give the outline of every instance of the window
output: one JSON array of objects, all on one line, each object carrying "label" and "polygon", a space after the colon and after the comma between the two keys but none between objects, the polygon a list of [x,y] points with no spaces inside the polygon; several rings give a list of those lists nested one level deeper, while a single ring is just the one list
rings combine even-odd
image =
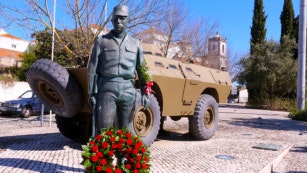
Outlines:
[{"label": "window", "polygon": [[186,67],[186,70],[189,72],[193,72],[192,68],[188,67]]},{"label": "window", "polygon": [[225,50],[223,49],[225,49],[225,45],[222,45],[222,52],[223,54]]},{"label": "window", "polygon": [[142,52],[145,54],[152,54],[152,52],[144,51]]},{"label": "window", "polygon": [[169,68],[173,69],[177,69],[177,66],[172,64],[169,64]]},{"label": "window", "polygon": [[154,64],[156,65],[154,66],[163,67],[165,66],[160,62],[155,62]]},{"label": "window", "polygon": [[16,49],[17,45],[15,44],[13,44],[11,45],[13,49]]}]

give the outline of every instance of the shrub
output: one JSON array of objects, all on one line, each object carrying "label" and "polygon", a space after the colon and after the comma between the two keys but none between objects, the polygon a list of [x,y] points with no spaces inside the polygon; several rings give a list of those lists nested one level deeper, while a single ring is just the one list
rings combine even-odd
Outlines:
[{"label": "shrub", "polygon": [[303,109],[305,110],[295,110],[290,113],[288,117],[293,119],[294,120],[298,120],[307,122],[307,109]]}]

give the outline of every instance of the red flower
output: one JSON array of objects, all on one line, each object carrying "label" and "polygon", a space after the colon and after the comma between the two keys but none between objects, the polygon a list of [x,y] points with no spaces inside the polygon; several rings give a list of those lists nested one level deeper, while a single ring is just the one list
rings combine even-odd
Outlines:
[{"label": "red flower", "polygon": [[127,145],[130,145],[128,146],[132,145],[133,141],[130,139],[129,139],[126,141]]},{"label": "red flower", "polygon": [[145,163],[146,162],[150,161],[149,160],[149,159],[146,155],[144,158]]},{"label": "red flower", "polygon": [[148,165],[147,164],[143,164],[142,167],[142,169],[147,169]]},{"label": "red flower", "polygon": [[106,171],[108,173],[112,173],[113,172],[112,168],[108,167],[107,166]]},{"label": "red flower", "polygon": [[136,149],[134,149],[133,152],[133,154],[136,154],[134,155],[138,154],[138,150]]},{"label": "red flower", "polygon": [[99,133],[96,137],[96,141],[97,139],[98,141],[102,139],[102,135],[100,134]]},{"label": "red flower", "polygon": [[141,166],[140,162],[137,162],[136,164],[136,168],[139,169],[141,168]]},{"label": "red flower", "polygon": [[91,161],[93,162],[97,162],[98,161],[98,157],[95,155],[91,157]]},{"label": "red flower", "polygon": [[137,148],[141,147],[141,146],[144,144],[140,141],[136,143],[135,146]]},{"label": "red flower", "polygon": [[106,147],[107,149],[109,145],[108,142],[103,142],[102,144],[102,148],[106,149]]},{"label": "red flower", "polygon": [[108,156],[113,156],[114,155],[114,151],[112,150],[110,150],[108,154],[110,155]]},{"label": "red flower", "polygon": [[117,148],[121,150],[123,145],[124,144],[119,143],[117,146]]},{"label": "red flower", "polygon": [[97,169],[97,172],[103,171],[102,170],[103,167],[102,166],[97,166],[96,171]]},{"label": "red flower", "polygon": [[123,132],[120,128],[117,133],[120,135],[123,135]]},{"label": "red flower", "polygon": [[135,169],[133,172],[134,173],[138,173],[138,170]]},{"label": "red flower", "polygon": [[134,159],[133,158],[129,158],[129,162],[132,163],[134,163]]},{"label": "red flower", "polygon": [[122,173],[122,170],[119,168],[118,167],[115,171],[115,173]]},{"label": "red flower", "polygon": [[113,135],[112,134],[112,131],[110,129],[106,134],[109,136]]},{"label": "red flower", "polygon": [[94,145],[92,148],[92,152],[96,153],[97,151],[98,153],[98,148],[99,150],[98,146]]},{"label": "red flower", "polygon": [[125,167],[126,169],[130,170],[131,169],[131,165],[130,164],[126,164]]},{"label": "red flower", "polygon": [[128,154],[132,154],[133,151],[132,148],[128,148],[127,151]]},{"label": "red flower", "polygon": [[124,138],[120,138],[119,141],[119,143],[123,144],[125,141],[125,139]]},{"label": "red flower", "polygon": [[89,144],[91,146],[95,145],[95,142],[94,141],[90,141]]},{"label": "red flower", "polygon": [[106,165],[107,161],[106,159],[101,159],[100,164],[102,165]]},{"label": "red flower", "polygon": [[115,137],[111,137],[110,140],[110,142],[113,142],[111,143],[115,142]]},{"label": "red flower", "polygon": [[111,145],[112,149],[116,149],[118,146],[116,144],[112,144],[112,147]]},{"label": "red flower", "polygon": [[143,148],[141,150],[143,154],[147,151],[145,150],[147,149]]},{"label": "red flower", "polygon": [[129,140],[131,137],[131,133],[126,133],[126,136]]},{"label": "red flower", "polygon": [[102,152],[97,152],[96,155],[98,158],[104,157],[103,156]]},{"label": "red flower", "polygon": [[137,159],[139,162],[142,158],[142,156],[140,155],[139,156],[138,154]]}]

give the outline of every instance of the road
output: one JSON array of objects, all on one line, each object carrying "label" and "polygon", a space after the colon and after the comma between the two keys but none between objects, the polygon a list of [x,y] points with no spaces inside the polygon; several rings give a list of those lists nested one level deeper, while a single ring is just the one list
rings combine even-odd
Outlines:
[{"label": "road", "polygon": [[[307,157],[307,123],[292,120],[287,118],[288,112],[247,109],[241,105],[235,105],[230,104],[219,106],[219,125],[216,134],[210,139],[206,141],[197,141],[186,134],[188,131],[188,122],[186,118],[177,121],[173,121],[168,118],[164,125],[165,134],[158,136],[157,140],[151,145],[149,149],[151,153],[151,173],[176,173],[180,172],[185,173],[196,173],[200,172],[217,173],[249,173],[264,172],[287,173],[293,172],[302,173],[307,173],[307,164],[305,164]],[[53,118],[49,127],[49,115],[46,114],[42,128],[38,117],[31,117],[28,119],[22,119],[18,117],[0,117],[0,172],[8,173],[25,172],[85,172],[81,164],[81,144],[75,143],[64,137],[59,133]],[[276,151],[265,148],[268,146],[276,149]],[[267,146],[261,149],[254,147],[260,146]]]}]

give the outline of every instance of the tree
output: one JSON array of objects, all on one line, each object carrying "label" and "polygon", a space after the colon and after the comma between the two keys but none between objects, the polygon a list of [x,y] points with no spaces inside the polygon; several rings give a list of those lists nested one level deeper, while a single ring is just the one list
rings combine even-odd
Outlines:
[{"label": "tree", "polygon": [[164,42],[164,46],[162,48],[163,53],[166,58],[169,54],[169,50],[171,43],[183,41],[182,38],[182,31],[183,27],[187,22],[188,10],[184,5],[183,3],[178,0],[174,0],[172,4],[170,4],[169,9],[166,13],[160,15],[165,19],[161,21],[157,26],[158,30],[162,31],[165,36],[166,36],[163,41]]},{"label": "tree", "polygon": [[[62,45],[66,52],[70,54],[68,58],[73,58],[68,61],[78,61],[71,64],[82,63],[77,66],[85,66],[90,55],[92,46],[97,35],[104,31],[111,17],[110,13],[105,18],[105,9],[107,0],[103,1],[99,0],[67,0],[63,1],[58,1],[57,8],[57,13],[62,15],[61,17],[57,17],[56,25],[58,29],[55,33],[55,36],[58,44]],[[0,2],[0,17],[2,17],[1,23],[2,27],[8,26],[13,24],[22,27],[26,30],[30,30],[33,33],[45,29],[50,31],[55,24],[53,22],[53,7],[53,1],[43,0],[29,0],[25,1],[13,0],[4,0]],[[131,13],[130,17],[131,21],[130,26],[130,30],[133,31],[138,26],[156,23],[158,19],[157,16],[167,11],[168,4],[166,1],[160,0],[128,1],[122,0],[117,3],[126,3],[130,8]],[[59,33],[59,30],[63,31],[63,35]],[[13,7],[11,4],[19,4]],[[93,29],[93,24],[95,28]]]},{"label": "tree", "polygon": [[21,81],[26,81],[26,73],[28,69],[31,65],[34,62],[39,58],[35,55],[35,51],[36,47],[35,45],[30,45],[27,51],[24,52],[21,56],[22,60],[21,67],[17,68],[16,69],[16,75],[19,79]]},{"label": "tree", "polygon": [[[70,67],[79,65],[82,63],[78,63],[78,59],[75,59],[83,56],[73,57],[70,53],[65,50],[65,45],[70,50],[76,52],[79,56],[82,53],[77,51],[79,50],[75,50],[75,48],[73,44],[68,39],[73,38],[73,34],[76,32],[67,33],[57,30],[58,35],[65,39],[63,41],[59,41],[56,37],[55,39],[54,50],[54,61],[55,61],[62,65],[66,67]],[[36,57],[51,59],[52,39],[52,34],[51,30],[46,29],[42,31],[38,31],[32,34],[32,38],[35,38],[35,42],[36,46],[35,51],[34,49]],[[80,41],[83,38],[79,38]]]},{"label": "tree", "polygon": [[253,17],[251,30],[251,34],[250,45],[251,43],[250,49],[250,53],[252,56],[254,47],[257,44],[261,44],[265,42],[266,35],[266,31],[267,31],[265,27],[267,17],[265,14],[264,10],[263,1],[261,0],[255,0],[254,2]]},{"label": "tree", "polygon": [[197,19],[189,20],[189,22],[183,26],[183,39],[192,44],[192,56],[195,57],[205,57],[207,54],[208,46],[208,42],[209,38],[213,36],[216,32],[218,29],[218,22],[214,21],[215,22],[211,22],[209,19],[203,18],[195,18]]},{"label": "tree", "polygon": [[241,59],[242,70],[239,76],[239,82],[246,85],[249,95],[248,102],[251,106],[256,107],[261,107],[264,105],[270,107],[276,98],[295,98],[297,64],[296,60],[292,59],[293,54],[292,50],[296,45],[295,41],[287,36],[286,35],[283,39],[284,44],[279,44],[272,40],[268,41],[263,44],[257,44],[254,48],[254,53],[249,57],[245,57]]},{"label": "tree", "polygon": [[280,16],[281,26],[281,32],[280,41],[282,44],[283,36],[288,35],[290,38],[291,39],[295,37],[294,28],[294,11],[293,7],[292,0],[284,0],[283,9]]}]

